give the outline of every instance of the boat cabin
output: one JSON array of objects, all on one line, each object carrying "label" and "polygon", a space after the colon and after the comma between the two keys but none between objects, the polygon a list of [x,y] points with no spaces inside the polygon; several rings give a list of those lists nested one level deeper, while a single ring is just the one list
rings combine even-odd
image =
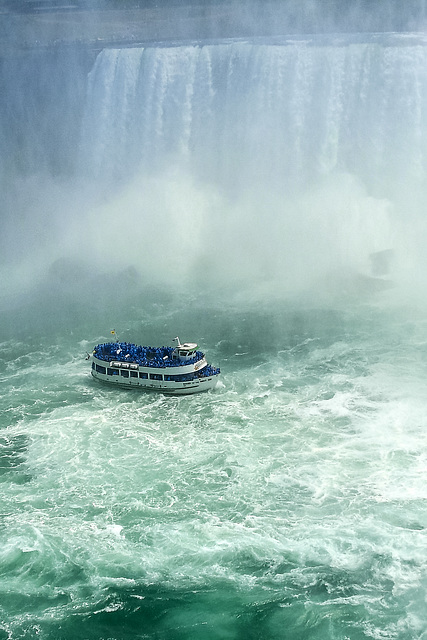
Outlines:
[{"label": "boat cabin", "polygon": [[174,350],[172,354],[172,359],[178,359],[185,362],[185,361],[190,360],[195,357],[198,345],[195,343],[186,343],[182,344],[179,344]]}]

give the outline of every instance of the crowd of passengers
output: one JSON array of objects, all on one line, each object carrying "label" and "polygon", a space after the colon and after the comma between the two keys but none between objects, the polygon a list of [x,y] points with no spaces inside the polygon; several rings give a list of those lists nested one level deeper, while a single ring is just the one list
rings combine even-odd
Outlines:
[{"label": "crowd of passengers", "polygon": [[[94,356],[100,360],[108,361],[132,362],[141,366],[170,367],[180,366],[183,362],[178,358],[172,358],[175,347],[166,346],[156,347],[139,346],[129,343],[105,343],[96,346],[94,350]],[[197,350],[193,358],[185,360],[185,364],[191,364],[195,363],[203,358],[203,353]]]},{"label": "crowd of passengers", "polygon": [[196,373],[197,377],[209,377],[214,375],[218,375],[220,373],[220,369],[208,364],[207,366],[202,369],[198,372]]}]

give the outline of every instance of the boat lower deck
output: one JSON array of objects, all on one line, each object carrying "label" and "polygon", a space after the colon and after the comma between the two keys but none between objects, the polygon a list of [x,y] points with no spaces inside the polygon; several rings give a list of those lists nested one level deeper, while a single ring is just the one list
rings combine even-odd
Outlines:
[{"label": "boat lower deck", "polygon": [[218,374],[206,375],[206,368],[195,374],[188,373],[180,374],[173,374],[169,371],[160,373],[159,370],[149,372],[139,370],[139,366],[131,369],[131,363],[128,368],[105,366],[106,362],[98,361],[93,357],[92,366],[92,375],[94,378],[117,387],[128,389],[134,389],[153,390],[168,394],[176,394],[180,395],[200,392],[214,388],[217,382]]}]

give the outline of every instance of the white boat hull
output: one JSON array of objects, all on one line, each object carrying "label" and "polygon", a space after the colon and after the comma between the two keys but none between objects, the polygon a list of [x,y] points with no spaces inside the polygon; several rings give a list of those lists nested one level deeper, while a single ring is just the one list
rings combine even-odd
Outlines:
[{"label": "white boat hull", "polygon": [[150,368],[138,367],[133,370],[109,367],[105,361],[99,360],[94,356],[92,356],[92,375],[95,379],[119,388],[149,390],[157,391],[165,394],[178,395],[184,395],[196,393],[214,389],[217,383],[218,375],[198,377],[188,381],[178,381],[166,379],[172,377],[171,372],[153,367]]}]

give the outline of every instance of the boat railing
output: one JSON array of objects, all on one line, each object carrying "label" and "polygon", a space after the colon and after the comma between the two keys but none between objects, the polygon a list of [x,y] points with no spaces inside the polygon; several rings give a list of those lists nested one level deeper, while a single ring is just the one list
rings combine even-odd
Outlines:
[{"label": "boat railing", "polygon": [[178,358],[172,358],[175,347],[153,347],[139,346],[128,343],[106,343],[97,345],[94,349],[93,354],[97,359],[108,362],[114,361],[134,363],[140,366],[155,367],[178,367],[183,365],[194,364],[204,358],[204,354],[197,350],[194,357],[190,359],[181,360]]}]

